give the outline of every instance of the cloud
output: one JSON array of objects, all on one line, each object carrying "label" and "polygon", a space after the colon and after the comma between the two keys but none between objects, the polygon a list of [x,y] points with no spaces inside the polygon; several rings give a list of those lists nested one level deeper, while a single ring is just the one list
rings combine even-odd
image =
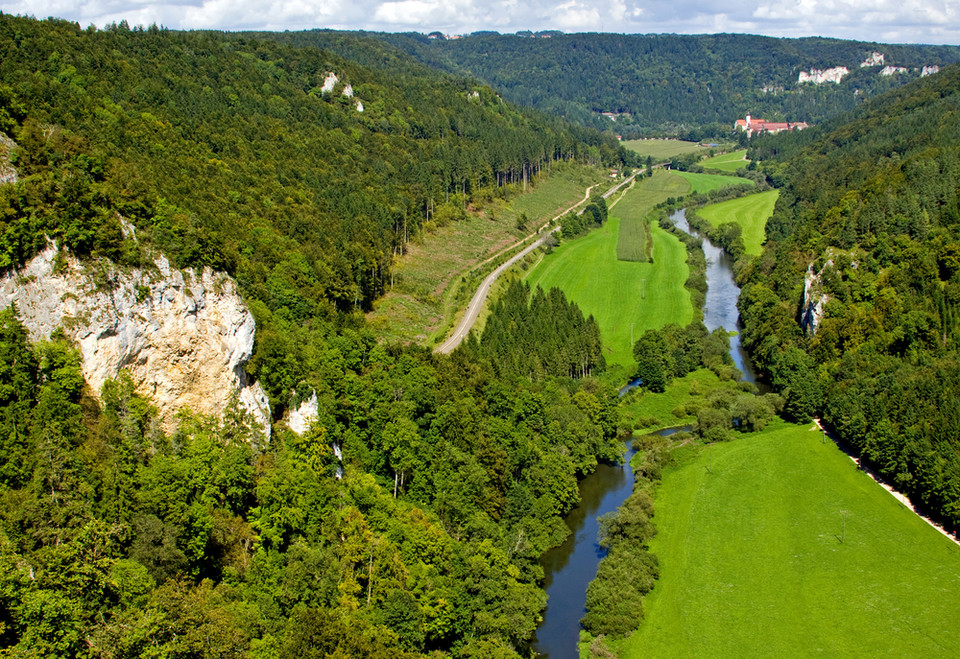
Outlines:
[{"label": "cloud", "polygon": [[740,3],[727,0],[471,0],[233,0],[175,0],[171,3],[143,0],[0,0],[0,10],[8,13],[57,17],[100,26],[125,19],[132,25],[158,23],[174,29],[208,28],[231,29],[305,29],[316,28],[431,31],[439,29],[449,33],[466,33],[487,28],[502,31],[557,29],[568,31],[608,31],[628,33],[674,32],[679,33],[742,32],[792,37],[821,35],[852,39],[928,43],[960,44],[960,8],[951,0],[748,0]]}]

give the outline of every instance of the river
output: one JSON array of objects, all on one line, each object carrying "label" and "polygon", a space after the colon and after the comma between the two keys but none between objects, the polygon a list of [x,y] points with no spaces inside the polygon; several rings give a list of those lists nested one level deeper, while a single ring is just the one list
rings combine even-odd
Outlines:
[{"label": "river", "polygon": [[[579,622],[585,613],[586,588],[596,574],[599,562],[605,552],[598,545],[599,517],[615,510],[632,492],[633,476],[629,461],[636,451],[628,445],[626,462],[623,466],[601,465],[580,483],[581,504],[564,519],[571,532],[563,544],[546,552],[541,561],[545,571],[544,586],[548,595],[548,602],[543,621],[538,628],[533,648],[544,659],[578,659]],[[735,283],[731,259],[703,237],[703,247],[707,261],[707,292],[704,313],[704,323],[711,332],[721,326],[728,330],[737,330],[739,317],[736,305],[740,290]],[[744,380],[756,383],[756,375],[748,356],[741,346],[737,334],[731,337],[731,355]],[[688,225],[683,209],[671,215],[671,220],[678,228],[695,235]],[[667,429],[660,434],[672,434],[677,429]]]}]

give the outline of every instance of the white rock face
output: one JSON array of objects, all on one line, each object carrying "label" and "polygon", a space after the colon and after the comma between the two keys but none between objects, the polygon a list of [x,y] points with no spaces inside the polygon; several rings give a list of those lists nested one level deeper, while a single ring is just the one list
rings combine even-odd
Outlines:
[{"label": "white rock face", "polygon": [[905,73],[909,70],[905,67],[889,66],[885,66],[879,73],[879,75],[884,76],[891,76],[898,73]]},{"label": "white rock face", "polygon": [[361,113],[364,111],[364,107],[361,101],[357,99],[356,106],[356,111]]},{"label": "white rock face", "polygon": [[0,184],[5,183],[15,183],[18,179],[17,173],[11,162],[11,157],[13,149],[17,146],[14,141],[2,133],[0,133]]},{"label": "white rock face", "polygon": [[287,425],[292,431],[298,435],[302,435],[307,432],[318,417],[318,401],[315,390],[313,391],[310,399],[301,402],[297,409],[289,411],[287,421]]},{"label": "white rock face", "polygon": [[879,66],[884,64],[884,54],[874,51],[860,65],[861,68],[869,67],[874,66]]},{"label": "white rock face", "polygon": [[843,77],[849,74],[849,70],[845,67],[840,66],[824,70],[813,69],[809,72],[801,71],[798,77],[798,83],[810,82],[817,85],[832,82],[836,84],[840,83]]},{"label": "white rock face", "polygon": [[349,98],[354,96],[352,85],[348,83],[345,86],[342,92],[342,95]]},{"label": "white rock face", "polygon": [[98,396],[105,381],[127,369],[140,392],[157,405],[166,431],[176,427],[175,413],[182,407],[219,418],[236,393],[240,402],[269,437],[270,417],[268,399],[258,383],[250,383],[243,368],[251,356],[256,322],[240,298],[232,278],[207,268],[198,276],[191,268],[182,272],[171,268],[164,256],[156,260],[157,269],[121,271],[107,262],[85,265],[68,255],[63,255],[56,273],[57,248],[51,245],[19,271],[8,274],[0,282],[0,304],[7,306],[14,302],[32,341],[47,339],[57,326],[80,347],[84,378]]},{"label": "white rock face", "polygon": [[924,77],[938,73],[940,69],[936,64],[931,66],[924,66],[921,71],[921,77]]},{"label": "white rock face", "polygon": [[338,78],[334,72],[328,72],[321,87],[321,92],[326,93],[331,93],[334,89],[338,81]]},{"label": "white rock face", "polygon": [[[820,274],[815,272],[811,263],[805,276],[802,313],[800,323],[802,328],[810,335],[814,335],[825,313],[824,308],[829,298],[822,290]],[[832,265],[832,260],[827,263]]]}]

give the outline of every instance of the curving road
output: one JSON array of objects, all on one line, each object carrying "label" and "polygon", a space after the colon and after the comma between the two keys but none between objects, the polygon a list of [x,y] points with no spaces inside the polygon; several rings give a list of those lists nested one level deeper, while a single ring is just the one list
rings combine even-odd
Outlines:
[{"label": "curving road", "polygon": [[[594,184],[587,188],[583,199],[569,207],[544,224],[537,233],[531,235],[501,251],[480,264],[485,264],[496,258],[501,254],[520,245],[534,236],[538,236],[536,240],[492,271],[482,282],[472,297],[464,313],[453,332],[446,341],[435,349],[436,353],[447,354],[453,351],[469,333],[477,319],[492,285],[502,273],[539,246],[554,232],[562,229],[559,224],[551,230],[541,234],[544,229],[567,213],[584,204],[589,198],[591,191],[600,184]],[[608,198],[618,190],[633,180],[636,173],[611,188],[602,195],[604,199]]]}]

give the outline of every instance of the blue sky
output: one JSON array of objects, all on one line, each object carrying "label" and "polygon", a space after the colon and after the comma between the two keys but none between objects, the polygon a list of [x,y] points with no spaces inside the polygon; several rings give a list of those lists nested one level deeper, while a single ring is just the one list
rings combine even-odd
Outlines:
[{"label": "blue sky", "polygon": [[628,33],[703,33],[734,32],[788,37],[823,36],[892,43],[960,44],[960,4],[955,0],[733,0],[425,0],[183,0],[168,3],[143,0],[0,0],[0,11],[44,18],[51,15],[98,27],[125,19],[132,25],[157,24],[176,29],[207,28],[231,30],[253,29],[292,30],[319,28],[430,32],[436,30],[449,34],[461,34],[479,30],[495,30],[506,33],[522,30],[558,29],[568,32],[593,31]]}]

